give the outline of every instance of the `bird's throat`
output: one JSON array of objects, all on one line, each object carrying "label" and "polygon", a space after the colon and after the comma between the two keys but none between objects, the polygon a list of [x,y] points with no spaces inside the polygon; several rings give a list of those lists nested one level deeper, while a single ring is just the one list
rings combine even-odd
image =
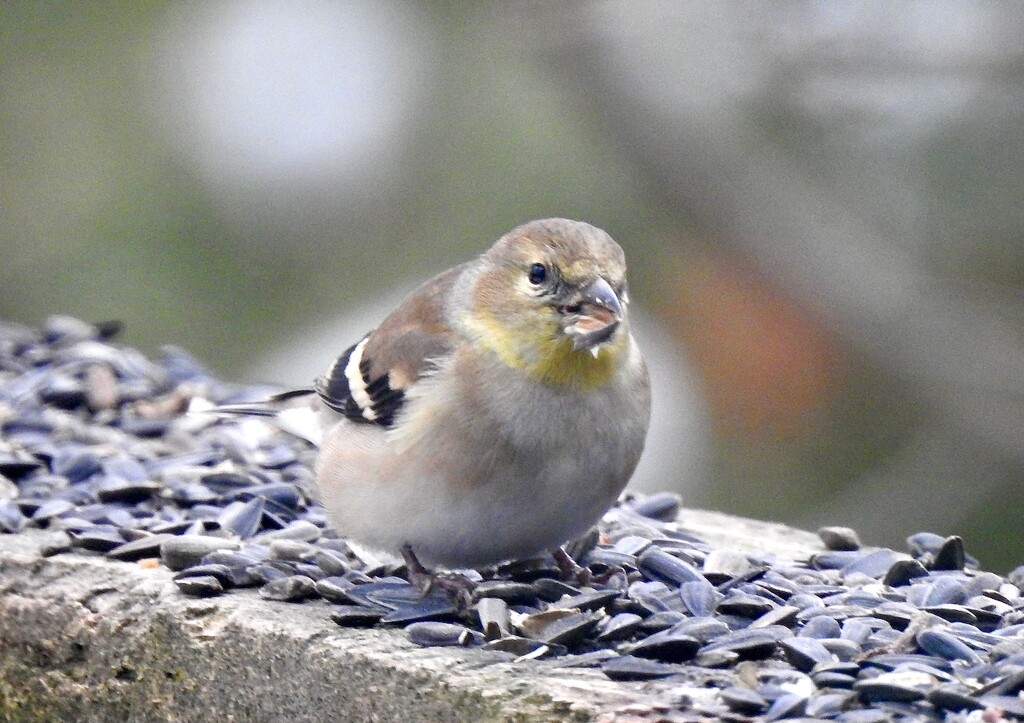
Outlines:
[{"label": "bird's throat", "polygon": [[508,326],[494,319],[477,317],[468,322],[476,343],[495,355],[506,365],[519,370],[538,382],[557,387],[593,388],[608,382],[615,369],[615,364],[621,352],[623,336],[595,348],[597,353],[588,348],[576,349],[571,338],[564,336],[553,324],[550,330],[533,330],[529,333],[516,333]]}]

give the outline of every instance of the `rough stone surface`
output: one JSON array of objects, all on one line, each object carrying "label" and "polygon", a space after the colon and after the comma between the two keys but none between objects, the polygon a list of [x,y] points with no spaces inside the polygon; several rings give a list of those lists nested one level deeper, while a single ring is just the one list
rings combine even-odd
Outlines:
[{"label": "rough stone surface", "polygon": [[[508,662],[508,656],[477,650],[413,646],[400,630],[344,630],[330,622],[327,604],[318,601],[300,605],[262,600],[255,591],[240,591],[215,599],[194,599],[179,593],[167,568],[68,553],[43,558],[39,552],[48,537],[45,532],[0,536],[0,719],[17,721],[232,720],[517,721],[606,720],[658,711],[668,700],[693,699],[697,718],[704,671],[694,670],[693,686],[662,682],[614,682],[594,668],[557,668],[540,661]],[[684,510],[680,520],[711,543],[801,558],[821,548],[814,535],[784,527],[712,513]]]}]

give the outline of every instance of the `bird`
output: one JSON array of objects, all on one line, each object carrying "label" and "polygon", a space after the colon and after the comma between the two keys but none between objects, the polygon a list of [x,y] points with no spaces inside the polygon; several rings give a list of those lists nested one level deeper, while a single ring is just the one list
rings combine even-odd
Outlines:
[{"label": "bird", "polygon": [[478,257],[443,272],[414,289],[378,326],[343,351],[310,388],[278,395],[289,401],[307,396],[316,407],[322,438],[313,471],[328,520],[339,533],[369,548],[403,555],[412,574],[426,575],[428,568],[473,569],[552,552],[561,566],[574,564],[560,545],[588,531],[615,502],[632,475],[643,450],[650,418],[651,391],[647,366],[629,327],[625,253],[604,230],[581,221],[553,218],[528,222],[509,231]]}]

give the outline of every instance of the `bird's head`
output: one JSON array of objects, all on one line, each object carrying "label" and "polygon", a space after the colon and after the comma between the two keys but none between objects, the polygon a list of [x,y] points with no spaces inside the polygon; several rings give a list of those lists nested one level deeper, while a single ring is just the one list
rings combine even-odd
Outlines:
[{"label": "bird's head", "polygon": [[586,223],[561,219],[532,221],[509,232],[481,257],[464,321],[477,342],[496,353],[507,365],[519,368],[542,382],[587,387],[605,381],[629,339],[626,324],[626,268],[623,250],[607,233]]}]

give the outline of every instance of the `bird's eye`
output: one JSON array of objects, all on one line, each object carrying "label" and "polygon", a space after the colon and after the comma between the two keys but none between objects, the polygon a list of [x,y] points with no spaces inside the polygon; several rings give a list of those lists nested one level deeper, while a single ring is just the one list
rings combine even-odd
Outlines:
[{"label": "bird's eye", "polygon": [[534,285],[541,285],[547,278],[547,267],[541,263],[535,263],[530,266],[528,276],[529,282]]}]

